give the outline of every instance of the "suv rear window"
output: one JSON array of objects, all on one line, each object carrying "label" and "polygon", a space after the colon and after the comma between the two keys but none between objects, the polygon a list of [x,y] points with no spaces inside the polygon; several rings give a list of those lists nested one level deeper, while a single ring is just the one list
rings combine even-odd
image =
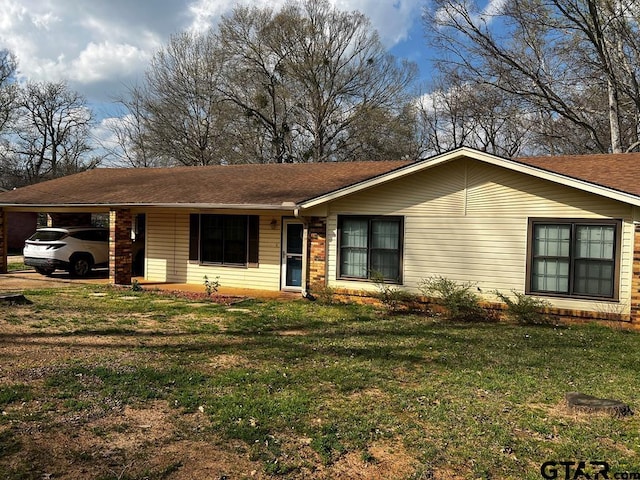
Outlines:
[{"label": "suv rear window", "polygon": [[28,240],[51,241],[56,241],[61,239],[66,236],[66,232],[60,231],[38,231],[32,235]]}]

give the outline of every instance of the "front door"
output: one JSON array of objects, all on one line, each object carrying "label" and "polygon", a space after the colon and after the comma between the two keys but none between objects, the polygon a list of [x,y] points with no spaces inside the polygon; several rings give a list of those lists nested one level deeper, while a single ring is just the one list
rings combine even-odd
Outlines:
[{"label": "front door", "polygon": [[284,220],[283,225],[283,238],[282,245],[283,249],[282,256],[283,260],[282,265],[282,288],[290,290],[302,290],[303,248],[303,224],[294,220]]}]

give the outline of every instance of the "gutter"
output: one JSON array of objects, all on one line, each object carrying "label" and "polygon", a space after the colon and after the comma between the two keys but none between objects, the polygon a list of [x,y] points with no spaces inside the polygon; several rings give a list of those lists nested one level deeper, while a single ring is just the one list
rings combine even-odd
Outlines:
[{"label": "gutter", "polygon": [[80,204],[58,203],[19,203],[0,203],[0,208],[9,208],[13,207],[18,208],[63,208],[67,209],[78,208],[97,208],[101,209],[110,208],[139,208],[144,207],[151,208],[216,209],[243,210],[263,210],[267,211],[278,210],[295,210],[296,205],[288,202],[281,204],[220,204],[198,203],[194,204],[178,203],[129,203],[125,204],[107,203],[94,203]]}]

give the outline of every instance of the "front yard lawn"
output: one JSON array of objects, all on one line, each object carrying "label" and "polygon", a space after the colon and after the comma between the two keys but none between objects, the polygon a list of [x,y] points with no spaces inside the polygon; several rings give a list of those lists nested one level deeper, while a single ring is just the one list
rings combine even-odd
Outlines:
[{"label": "front yard lawn", "polygon": [[[24,292],[33,304],[0,307],[0,479],[234,479],[247,478],[470,479],[541,479],[543,462],[576,462],[576,466],[557,465],[557,478],[573,478],[581,460],[592,479],[600,467],[589,462],[607,462],[611,479],[617,473],[640,472],[640,423],[638,414],[624,418],[570,411],[565,405],[564,394],[573,391],[625,401],[634,411],[639,409],[640,339],[638,333],[590,325],[529,327],[505,324],[450,323],[423,315],[388,315],[369,306],[327,305],[302,300],[285,302],[248,301],[231,306],[111,288],[86,287]],[[548,479],[553,473],[552,465],[545,470]]]}]

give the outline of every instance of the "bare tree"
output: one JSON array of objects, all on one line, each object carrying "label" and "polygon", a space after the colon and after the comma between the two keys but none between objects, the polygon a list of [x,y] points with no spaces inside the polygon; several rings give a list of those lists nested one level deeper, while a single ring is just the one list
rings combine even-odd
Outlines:
[{"label": "bare tree", "polygon": [[486,84],[518,98],[525,103],[527,111],[538,112],[538,135],[558,131],[557,124],[572,125],[567,131],[582,132],[577,136],[584,144],[578,147],[578,152],[595,151],[621,151],[633,145],[638,139],[638,113],[640,109],[638,83],[638,4],[632,0],[551,0],[547,2],[506,0],[492,10],[482,10],[474,1],[435,0],[434,7],[427,12],[425,18],[432,43],[441,48],[440,69],[445,72],[463,72],[470,82]]},{"label": "bare tree", "polygon": [[224,60],[223,65],[224,71],[218,88],[225,97],[237,107],[238,113],[236,120],[236,161],[242,163],[258,162],[263,163],[275,162],[280,163],[295,161],[294,145],[297,132],[295,128],[295,106],[302,101],[302,93],[293,88],[283,69],[284,60],[273,47],[272,29],[275,15],[272,9],[237,7],[231,15],[222,19],[217,34]]},{"label": "bare tree", "polygon": [[172,37],[168,45],[155,55],[147,72],[145,86],[133,89],[130,104],[135,107],[134,118],[143,124],[143,132],[134,132],[138,139],[144,142],[147,154],[163,162],[190,165],[207,165],[225,163],[227,150],[232,144],[230,115],[226,100],[216,86],[222,81],[216,37],[210,32],[204,35],[182,33]]},{"label": "bare tree", "polygon": [[407,89],[415,78],[416,66],[408,62],[398,63],[395,58],[387,53],[367,18],[359,12],[345,12],[335,9],[325,0],[306,0],[299,4],[289,4],[280,11],[274,20],[271,32],[273,48],[282,62],[281,69],[292,86],[300,94],[297,112],[297,128],[302,132],[299,156],[314,162],[349,159],[352,150],[349,143],[358,139],[345,135],[353,122],[363,123],[369,114],[385,109],[391,111],[400,110],[406,101]]},{"label": "bare tree", "polygon": [[11,119],[16,107],[17,90],[17,86],[13,80],[17,67],[17,62],[13,53],[7,50],[0,50],[0,133],[2,133]]},{"label": "bare tree", "polygon": [[[291,162],[352,160],[354,155],[369,153],[360,143],[371,141],[362,137],[367,125],[382,136],[398,135],[397,121],[373,125],[376,119],[388,120],[400,117],[407,102],[407,89],[415,75],[415,65],[407,63],[399,63],[385,51],[366,17],[356,12],[342,12],[331,7],[327,0],[301,2],[291,3],[280,9],[237,7],[230,16],[223,18],[217,28],[201,35],[183,33],[172,37],[168,45],[156,54],[147,73],[145,86],[131,90],[131,99],[126,102],[137,131],[124,132],[137,159],[144,145],[145,155],[169,162],[200,165],[216,163]],[[396,153],[405,155],[407,148]]]},{"label": "bare tree", "polygon": [[91,113],[87,107],[84,97],[76,92],[69,90],[65,83],[29,83],[20,91],[17,120],[12,127],[14,135],[11,141],[8,155],[15,169],[21,173],[23,183],[36,183],[43,180],[62,176],[95,167],[100,162],[99,158],[91,157],[92,150],[88,143],[89,128],[92,124]]},{"label": "bare tree", "polygon": [[426,154],[417,131],[419,108],[412,102],[405,105],[397,111],[383,108],[375,109],[367,107],[367,115],[357,115],[347,128],[346,142],[338,141],[337,148],[341,153],[343,160],[363,160],[416,159]]},{"label": "bare tree", "polygon": [[19,175],[14,161],[9,155],[8,139],[3,136],[7,133],[7,127],[13,119],[16,107],[17,87],[14,81],[14,77],[17,66],[15,57],[9,50],[0,50],[0,187],[8,189],[13,187],[20,183],[19,179]]},{"label": "bare tree", "polygon": [[535,148],[532,144],[533,136],[530,128],[535,122],[533,113],[525,110],[523,105],[518,99],[488,85],[461,81],[453,75],[434,84],[438,86],[422,97],[419,103],[418,128],[427,154],[440,153],[463,146],[470,147],[498,155],[510,157],[526,152],[531,153]]},{"label": "bare tree", "polygon": [[148,123],[145,110],[142,104],[144,96],[136,85],[129,89],[130,97],[122,97],[115,101],[122,107],[122,115],[109,119],[107,126],[112,135],[108,143],[101,146],[109,152],[109,156],[114,159],[116,164],[125,167],[132,167],[137,168],[162,166],[163,164],[159,158],[154,156],[151,147],[146,140],[147,134],[144,126]]}]

